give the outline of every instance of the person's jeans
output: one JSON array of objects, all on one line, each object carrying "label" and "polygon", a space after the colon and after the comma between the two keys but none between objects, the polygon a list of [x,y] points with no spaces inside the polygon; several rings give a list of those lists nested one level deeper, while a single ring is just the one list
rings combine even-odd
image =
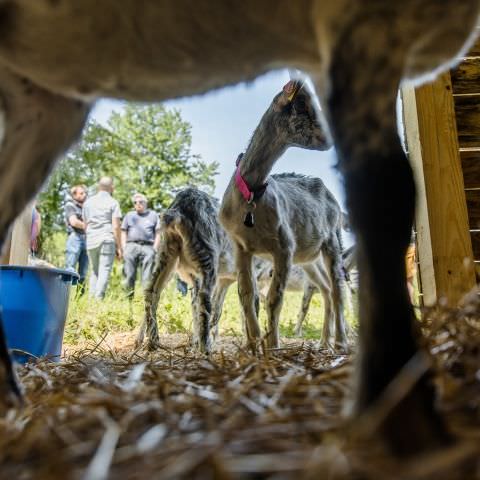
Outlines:
[{"label": "person's jeans", "polygon": [[123,273],[125,278],[124,285],[128,298],[133,298],[137,269],[138,265],[141,265],[142,287],[146,288],[148,282],[151,278],[155,261],[155,251],[152,245],[143,245],[132,242],[127,242],[123,256],[124,260]]},{"label": "person's jeans", "polygon": [[99,246],[92,249],[88,249],[87,251],[90,262],[91,270],[89,286],[89,295],[103,300],[107,288],[114,261],[116,250],[115,242],[104,242]]},{"label": "person's jeans", "polygon": [[84,285],[88,268],[88,260],[85,236],[72,231],[68,236],[66,244],[66,251],[65,268],[70,271],[76,271],[79,275],[79,288],[78,292],[81,294],[84,290]]}]

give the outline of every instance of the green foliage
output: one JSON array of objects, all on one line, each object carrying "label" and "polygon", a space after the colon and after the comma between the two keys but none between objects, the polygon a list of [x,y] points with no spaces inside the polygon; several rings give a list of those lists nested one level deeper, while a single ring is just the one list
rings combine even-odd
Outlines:
[{"label": "green foliage", "polygon": [[112,176],[115,180],[115,197],[120,203],[123,213],[132,209],[131,196],[136,192],[143,192],[150,199],[150,207],[158,211],[166,207],[171,202],[176,191],[187,186],[196,186],[211,193],[214,187],[214,177],[217,172],[218,162],[207,163],[191,152],[191,125],[182,119],[179,111],[167,109],[162,104],[141,105],[128,103],[120,113],[112,113],[105,127],[92,119],[88,123],[78,146],[67,154],[55,171],[40,198],[40,208],[43,219],[43,238],[49,237],[53,231],[64,230],[63,203],[72,184],[85,184],[93,187],[102,175]]}]

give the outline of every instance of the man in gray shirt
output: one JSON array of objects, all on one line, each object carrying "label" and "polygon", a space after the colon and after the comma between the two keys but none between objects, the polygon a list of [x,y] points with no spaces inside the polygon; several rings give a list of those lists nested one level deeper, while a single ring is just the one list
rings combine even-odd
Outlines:
[{"label": "man in gray shirt", "polygon": [[122,256],[120,233],[121,212],[118,202],[111,195],[113,191],[113,180],[109,177],[101,177],[98,186],[98,193],[89,198],[84,204],[83,211],[83,216],[86,227],[86,246],[91,268],[89,291],[90,295],[100,299],[104,298],[116,253],[120,260]]},{"label": "man in gray shirt", "polygon": [[151,276],[155,260],[155,254],[158,249],[160,241],[159,220],[157,213],[147,208],[147,199],[144,194],[136,193],[132,198],[134,206],[134,210],[127,213],[122,221],[121,232],[122,246],[124,254],[124,267],[123,271],[125,278],[125,288],[130,299],[133,298],[136,275],[138,265],[141,265],[142,279],[142,285],[144,289]]}]

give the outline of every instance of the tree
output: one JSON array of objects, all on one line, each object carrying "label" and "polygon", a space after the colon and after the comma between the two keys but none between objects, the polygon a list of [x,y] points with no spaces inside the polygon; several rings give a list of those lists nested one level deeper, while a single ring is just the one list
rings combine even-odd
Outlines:
[{"label": "tree", "polygon": [[68,153],[54,172],[40,198],[40,207],[44,222],[43,236],[48,236],[54,231],[64,229],[63,204],[68,195],[70,186],[74,184],[85,184],[93,187],[102,175],[114,176],[115,184],[115,197],[119,200],[123,212],[132,208],[131,197],[135,192],[144,193],[149,199],[150,207],[158,211],[169,205],[178,190],[187,186],[196,186],[210,193],[214,187],[214,177],[217,173],[218,162],[205,163],[199,156],[191,153],[191,125],[182,119],[179,111],[165,108],[162,104],[143,105],[126,103],[122,113],[112,113],[105,127],[92,119],[88,122],[81,140],[77,147]]}]

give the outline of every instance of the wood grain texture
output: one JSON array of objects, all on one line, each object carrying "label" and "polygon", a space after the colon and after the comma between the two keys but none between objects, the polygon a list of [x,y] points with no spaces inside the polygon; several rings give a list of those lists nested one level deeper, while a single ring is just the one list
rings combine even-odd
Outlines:
[{"label": "wood grain texture", "polygon": [[458,141],[461,148],[480,148],[480,94],[470,94],[468,95],[458,95],[454,96],[456,120],[456,122],[458,133]]},{"label": "wood grain texture", "polygon": [[457,135],[455,112],[450,74],[446,73],[431,84],[423,86],[414,91],[404,92],[404,118],[407,142],[411,160],[415,173],[418,191],[417,215],[418,239],[418,251],[425,305],[433,304],[439,297],[446,297],[451,305],[455,305],[462,296],[476,284],[473,268],[465,268],[465,260],[473,257],[463,179]]},{"label": "wood grain texture", "polygon": [[471,237],[472,245],[474,260],[476,261],[480,261],[480,231],[473,231],[475,232],[471,232]]},{"label": "wood grain texture", "polygon": [[476,94],[480,93],[480,57],[476,57],[474,58],[467,58],[460,63],[456,68],[451,71],[451,75],[453,91],[454,94]]},{"label": "wood grain texture", "polygon": [[460,153],[461,162],[464,179],[464,185],[466,189],[480,188],[480,147],[479,149],[469,150],[461,150]]},{"label": "wood grain texture", "polygon": [[32,222],[32,211],[34,203],[30,202],[25,208],[16,220],[13,226],[10,253],[9,264],[14,265],[19,265],[24,266],[28,265],[28,257],[30,250],[30,242]]},{"label": "wood grain texture", "polygon": [[480,228],[480,190],[467,190],[465,193],[467,205],[469,221],[470,229],[475,230]]}]

